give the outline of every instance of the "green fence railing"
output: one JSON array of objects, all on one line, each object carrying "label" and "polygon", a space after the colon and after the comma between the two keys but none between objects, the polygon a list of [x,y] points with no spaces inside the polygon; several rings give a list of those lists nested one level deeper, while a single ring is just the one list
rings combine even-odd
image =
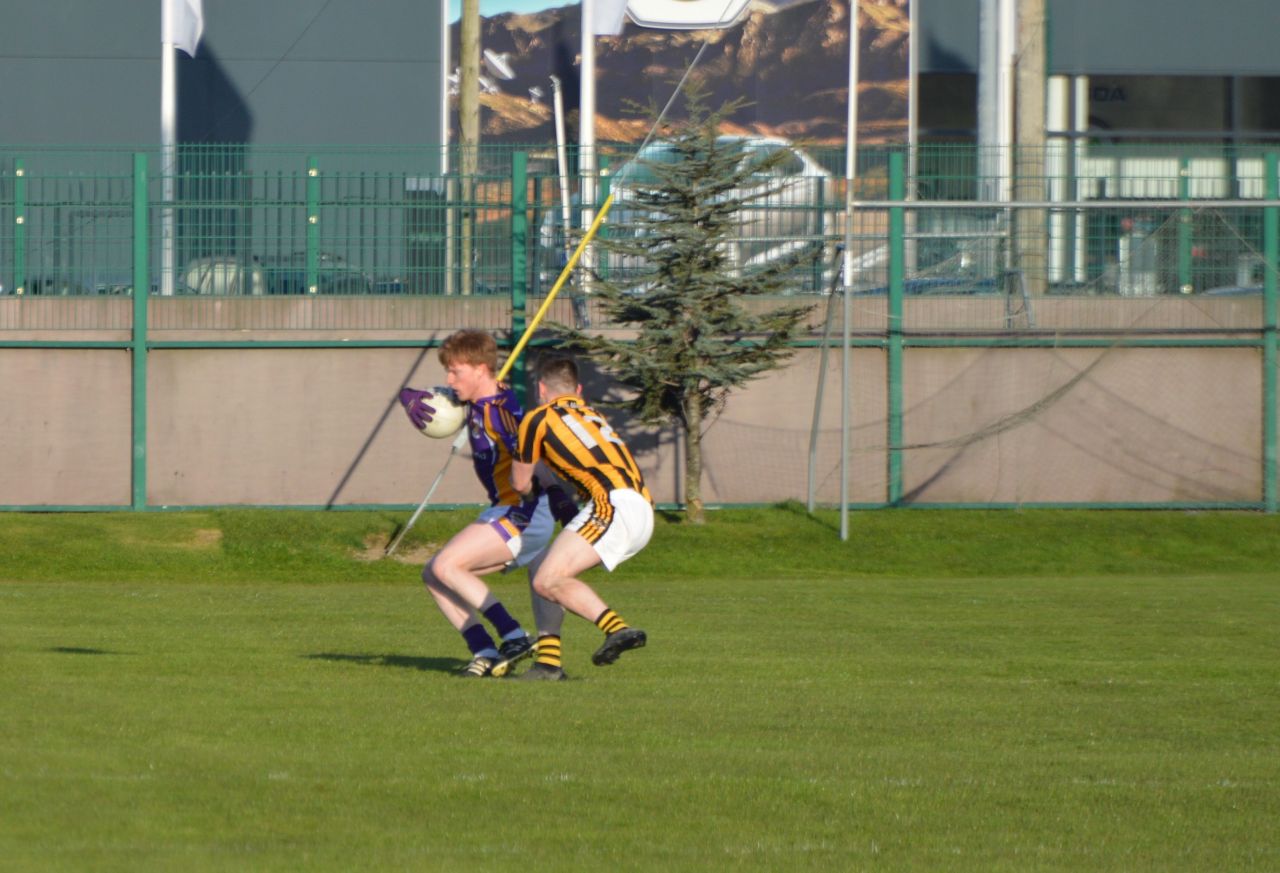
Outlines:
[{"label": "green fence railing", "polygon": [[[566,257],[566,212],[571,240],[581,212],[576,178],[561,183],[548,149],[486,148],[474,178],[439,173],[440,149],[180,147],[175,167],[163,167],[156,150],[146,150],[148,180],[150,294],[189,297],[535,296],[549,289]],[[908,294],[989,293],[1008,269],[1017,268],[1035,292],[1065,296],[1229,293],[1262,285],[1268,263],[1260,203],[1266,188],[1265,151],[1208,151],[1201,145],[1138,148],[1061,143],[1043,149],[1040,178],[978,180],[977,168],[991,163],[966,146],[921,146],[903,197],[956,204],[909,215]],[[0,296],[65,298],[132,295],[133,154],[124,149],[0,149]],[[816,256],[796,276],[796,293],[821,293],[831,284],[823,266],[845,235],[843,157],[834,149],[807,149],[769,197],[747,209],[730,257],[743,267],[808,250]],[[866,291],[884,286],[887,223],[874,207],[853,214],[858,262],[854,283]],[[855,198],[869,204],[889,198],[889,162],[901,149],[868,146],[860,151]],[[1011,193],[1053,205],[1018,222],[1009,207],[976,205]],[[72,319],[72,310],[48,307],[35,328],[119,327]],[[625,147],[608,147],[599,164],[618,173],[632,157]],[[627,234],[627,210],[619,204],[604,237]],[[599,269],[624,278],[629,264],[604,257]],[[394,327],[370,314],[371,321],[333,327]],[[1182,210],[1149,205],[1174,199],[1186,203]],[[166,175],[173,180],[174,200],[163,200]],[[347,306],[341,317],[360,320],[361,307]]]}]

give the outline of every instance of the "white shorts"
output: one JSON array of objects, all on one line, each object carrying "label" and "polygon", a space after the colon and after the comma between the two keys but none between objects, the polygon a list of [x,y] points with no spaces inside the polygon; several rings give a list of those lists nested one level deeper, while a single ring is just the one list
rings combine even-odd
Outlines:
[{"label": "white shorts", "polygon": [[550,511],[547,498],[543,495],[538,501],[532,517],[526,524],[520,516],[519,507],[502,505],[489,507],[481,512],[477,519],[477,523],[487,524],[502,536],[511,552],[512,560],[507,566],[524,567],[536,558],[548,547],[553,535],[555,523]]},{"label": "white shorts", "polygon": [[594,514],[594,502],[589,502],[564,528],[581,534],[592,546],[606,569],[611,571],[619,564],[638,553],[648,542],[653,532],[654,520],[653,507],[643,495],[629,488],[610,491],[610,501],[613,508],[612,519],[601,519]]}]

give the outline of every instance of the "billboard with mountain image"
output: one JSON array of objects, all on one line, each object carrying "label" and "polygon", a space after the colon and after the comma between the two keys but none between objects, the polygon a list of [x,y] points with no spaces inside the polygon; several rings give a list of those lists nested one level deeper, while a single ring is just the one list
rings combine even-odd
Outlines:
[{"label": "billboard with mountain image", "polygon": [[[642,141],[650,123],[634,107],[664,104],[704,43],[708,45],[693,73],[710,93],[712,106],[739,97],[750,102],[731,119],[725,132],[774,136],[815,145],[844,144],[847,134],[849,63],[849,3],[845,0],[753,0],[741,16],[724,30],[664,30],[642,27],[627,19],[619,35],[596,37],[596,141],[630,143]],[[481,11],[481,142],[536,145],[555,142],[552,76],[561,82],[568,138],[577,140],[581,6],[577,4],[533,10],[537,0],[486,0]],[[887,0],[860,5],[859,140],[865,142],[901,141],[906,138],[909,22],[906,0]],[[459,22],[451,24],[451,58],[459,58]],[[457,87],[453,87],[451,140],[457,142]]]}]

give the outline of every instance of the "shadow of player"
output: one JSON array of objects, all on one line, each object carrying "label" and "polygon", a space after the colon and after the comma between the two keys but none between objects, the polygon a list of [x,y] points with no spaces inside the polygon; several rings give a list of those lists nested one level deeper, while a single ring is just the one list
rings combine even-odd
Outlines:
[{"label": "shadow of player", "polygon": [[357,654],[335,653],[315,653],[301,656],[308,659],[358,664],[370,666],[393,667],[413,670],[455,673],[467,663],[457,658],[442,658],[422,657],[394,654]]}]

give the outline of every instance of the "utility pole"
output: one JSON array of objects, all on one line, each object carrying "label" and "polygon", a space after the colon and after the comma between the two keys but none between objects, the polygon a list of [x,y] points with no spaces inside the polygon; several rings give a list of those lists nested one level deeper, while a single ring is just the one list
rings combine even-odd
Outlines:
[{"label": "utility pole", "polygon": [[[1017,0],[1017,41],[1015,51],[1015,201],[1044,202],[1047,196],[1045,151],[1046,101],[1046,0]],[[1021,271],[1029,295],[1043,295],[1047,287],[1047,216],[1043,210],[1015,208],[1013,228],[1014,268]]]},{"label": "utility pole", "polygon": [[463,0],[460,27],[459,125],[460,129],[459,191],[461,201],[459,239],[460,261],[460,294],[471,294],[473,287],[473,257],[475,212],[473,186],[478,175],[480,131],[479,72],[481,51],[479,20],[479,0]]}]

